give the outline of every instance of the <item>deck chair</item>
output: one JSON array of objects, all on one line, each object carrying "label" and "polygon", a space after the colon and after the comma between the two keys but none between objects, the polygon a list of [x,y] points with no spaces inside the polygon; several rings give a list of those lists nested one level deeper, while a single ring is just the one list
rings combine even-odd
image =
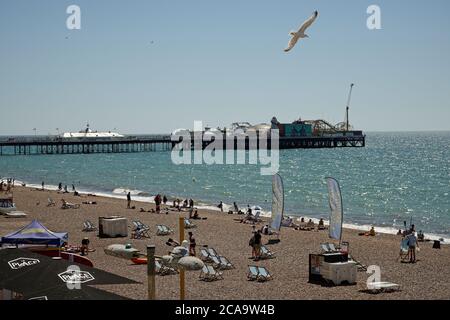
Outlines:
[{"label": "deck chair", "polygon": [[200,251],[201,256],[201,260],[205,261],[206,262],[211,262],[212,260],[208,250],[204,248],[201,248]]},{"label": "deck chair", "polygon": [[51,198],[48,198],[47,208],[48,207],[53,206],[57,206],[56,205],[55,201]]},{"label": "deck chair", "polygon": [[264,267],[258,266],[259,275],[257,280],[262,282],[267,281],[272,279],[272,276],[268,270]]},{"label": "deck chair", "polygon": [[266,246],[262,245],[260,249],[260,258],[263,259],[268,259],[273,258],[275,257],[273,252],[270,251]]},{"label": "deck chair", "polygon": [[138,221],[132,221],[132,222],[134,226],[131,233],[131,238],[134,239],[150,238],[150,236],[149,232],[150,228],[144,224]]},{"label": "deck chair", "polygon": [[159,260],[155,260],[155,269],[156,273],[162,276],[167,275],[173,274],[177,274],[178,272],[178,271],[171,267],[166,266],[161,264]]},{"label": "deck chair", "polygon": [[200,280],[207,281],[212,281],[219,280],[223,279],[223,275],[222,272],[217,271],[210,265],[205,265],[202,269],[200,275]]},{"label": "deck chair", "polygon": [[184,223],[185,229],[187,229],[196,228],[197,226],[188,219],[184,219]]},{"label": "deck chair", "polygon": [[216,256],[211,256],[211,262],[214,268],[219,269],[221,269],[221,263],[218,257]]},{"label": "deck chair", "polygon": [[363,264],[357,260],[352,256],[349,253],[348,255],[348,259],[351,261],[355,262],[357,267],[357,270],[360,271],[367,271],[367,266]]},{"label": "deck chair", "polygon": [[323,243],[320,245],[323,252],[324,253],[329,253],[338,252],[338,251],[335,247],[333,243]]},{"label": "deck chair", "polygon": [[273,278],[269,271],[264,267],[248,265],[249,271],[247,275],[248,280],[254,281],[258,281],[262,282],[270,280]]},{"label": "deck chair", "polygon": [[207,250],[210,256],[213,257],[211,256],[219,257],[219,255],[215,249],[213,248],[207,248]]},{"label": "deck chair", "polygon": [[400,290],[400,285],[394,283],[388,282],[371,282],[373,283],[368,283],[367,286],[368,291],[372,293],[376,293],[387,292],[396,291]]},{"label": "deck chair", "polygon": [[227,270],[235,268],[233,264],[224,256],[219,256],[219,260],[221,263],[221,269],[226,270]]},{"label": "deck chair", "polygon": [[248,266],[249,270],[247,275],[247,279],[251,281],[254,281],[258,279],[259,271],[257,266],[252,266],[250,265]]},{"label": "deck chair", "polygon": [[164,225],[157,225],[157,235],[162,236],[168,235],[172,233],[172,230],[168,227]]},{"label": "deck chair", "polygon": [[409,249],[408,240],[409,239],[405,238],[403,239],[402,240],[400,246],[399,258],[400,258],[402,262],[404,261],[408,261],[410,257],[409,256]]},{"label": "deck chair", "polygon": [[85,232],[88,232],[97,231],[97,227],[89,220],[87,220],[83,222],[83,230],[81,231]]}]

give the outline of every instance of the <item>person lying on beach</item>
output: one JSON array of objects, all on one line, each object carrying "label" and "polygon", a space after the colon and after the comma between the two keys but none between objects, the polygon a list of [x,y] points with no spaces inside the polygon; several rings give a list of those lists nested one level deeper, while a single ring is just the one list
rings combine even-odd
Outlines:
[{"label": "person lying on beach", "polygon": [[83,202],[82,203],[82,204],[95,205],[98,203],[95,201],[85,201]]}]

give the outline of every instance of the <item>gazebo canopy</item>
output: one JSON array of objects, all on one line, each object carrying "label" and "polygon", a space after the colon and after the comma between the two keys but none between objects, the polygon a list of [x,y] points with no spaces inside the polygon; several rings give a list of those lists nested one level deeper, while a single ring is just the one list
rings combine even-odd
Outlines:
[{"label": "gazebo canopy", "polygon": [[16,231],[1,238],[1,244],[22,244],[45,245],[54,245],[59,246],[68,241],[68,232],[58,233],[50,231],[37,220],[33,220],[30,224]]}]

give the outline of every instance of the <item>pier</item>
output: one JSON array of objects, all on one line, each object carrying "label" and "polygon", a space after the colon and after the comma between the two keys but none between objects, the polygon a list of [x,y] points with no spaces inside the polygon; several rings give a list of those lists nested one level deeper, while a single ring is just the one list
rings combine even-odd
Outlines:
[{"label": "pier", "polygon": [[[171,135],[137,135],[133,136],[128,136],[109,138],[92,138],[86,139],[80,138],[70,139],[62,138],[58,136],[30,136],[0,137],[0,155],[41,155],[64,154],[83,154],[106,153],[127,153],[161,151],[171,151],[178,142],[171,141]],[[301,148],[306,149],[329,148],[356,147],[365,147],[365,135],[340,136],[319,136],[297,137],[279,137],[279,149],[296,149]],[[202,141],[203,149],[210,143],[210,141]],[[247,138],[245,144],[245,148],[248,149],[249,143]],[[267,144],[267,148],[271,148],[269,139]],[[235,149],[237,149],[237,141],[235,141]],[[194,141],[190,142],[194,145]]]}]

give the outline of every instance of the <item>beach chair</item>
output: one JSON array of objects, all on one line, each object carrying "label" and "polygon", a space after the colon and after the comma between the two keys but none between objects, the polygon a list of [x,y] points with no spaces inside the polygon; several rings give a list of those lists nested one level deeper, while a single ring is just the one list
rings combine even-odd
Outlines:
[{"label": "beach chair", "polygon": [[150,238],[150,236],[149,232],[150,228],[146,225],[142,223],[139,221],[132,221],[132,222],[134,226],[131,233],[131,238],[134,239]]},{"label": "beach chair", "polygon": [[219,260],[221,264],[221,269],[226,270],[227,270],[235,268],[233,264],[224,256],[219,256]]},{"label": "beach chair", "polygon": [[376,293],[387,292],[396,291],[400,290],[400,285],[396,284],[397,283],[385,282],[372,282],[367,284],[367,288],[370,293]]},{"label": "beach chair", "polygon": [[407,237],[406,237],[402,239],[400,246],[399,258],[400,258],[402,262],[407,261],[409,261],[409,246]]},{"label": "beach chair", "polygon": [[338,251],[334,245],[333,243],[323,243],[320,245],[323,252],[324,253],[329,253],[338,252]]},{"label": "beach chair", "polygon": [[262,282],[267,281],[272,279],[272,276],[268,270],[264,267],[259,266],[258,269],[259,275],[257,280]]},{"label": "beach chair", "polygon": [[220,272],[214,269],[214,267],[210,265],[205,265],[202,269],[199,278],[201,279],[199,280],[208,281],[212,281],[219,280],[223,279],[223,275],[222,272]]},{"label": "beach chair", "polygon": [[221,263],[218,257],[216,256],[211,256],[211,262],[214,268],[219,269],[221,269]]},{"label": "beach chair", "polygon": [[56,205],[55,201],[51,198],[48,198],[47,208],[48,207],[53,206],[57,206]]},{"label": "beach chair", "polygon": [[88,232],[97,231],[97,227],[89,220],[87,220],[83,222],[83,230],[81,231],[85,232]]},{"label": "beach chair", "polygon": [[209,254],[209,256],[213,257],[211,256],[219,257],[219,255],[215,249],[213,248],[208,248],[207,250]]},{"label": "beach chair", "polygon": [[253,281],[257,281],[264,282],[272,279],[273,277],[268,270],[264,267],[250,265],[248,266],[249,270],[247,276],[248,280]]},{"label": "beach chair", "polygon": [[184,223],[185,229],[197,228],[195,227],[198,227],[194,224],[188,219],[184,219]]},{"label": "beach chair", "polygon": [[248,266],[249,270],[247,275],[247,279],[251,281],[254,281],[258,279],[259,271],[257,266],[252,266],[250,265]]},{"label": "beach chair", "polygon": [[208,250],[204,248],[201,248],[200,251],[201,256],[201,260],[202,260],[206,262],[211,262],[212,260],[211,258]]},{"label": "beach chair", "polygon": [[260,249],[260,259],[270,259],[275,257],[274,253],[269,250],[266,246],[262,245]]},{"label": "beach chair", "polygon": [[348,257],[349,261],[351,261],[355,262],[358,269],[356,270],[361,271],[367,271],[367,266],[363,264],[357,260],[354,258],[356,257],[354,257],[349,254],[348,253]]},{"label": "beach chair", "polygon": [[162,264],[161,264],[159,260],[155,260],[155,269],[156,273],[162,276],[174,274],[177,274],[178,272],[178,271],[171,267],[166,266]]},{"label": "beach chair", "polygon": [[168,235],[172,233],[173,231],[168,227],[164,225],[157,225],[157,235],[162,236]]}]

